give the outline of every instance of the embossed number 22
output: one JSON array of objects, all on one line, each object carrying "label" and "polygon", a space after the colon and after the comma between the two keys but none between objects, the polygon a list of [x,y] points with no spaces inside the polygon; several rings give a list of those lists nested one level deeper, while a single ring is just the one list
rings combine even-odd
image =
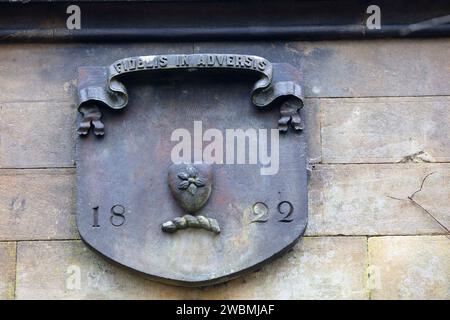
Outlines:
[{"label": "embossed number 22", "polygon": [[[120,205],[115,205],[111,207],[110,211],[111,215],[109,221],[110,219],[110,222],[113,226],[118,227],[122,226],[126,221],[125,213],[126,211],[124,206]],[[93,212],[93,223],[92,227],[96,228],[100,228],[99,221],[99,206],[97,206],[92,208]]]},{"label": "embossed number 22", "polygon": [[[268,221],[269,212],[269,208],[265,203],[261,202],[257,202],[252,206],[252,210],[256,218],[250,222],[253,223],[264,223]],[[293,218],[291,218],[294,208],[291,202],[287,201],[282,201],[278,204],[277,209],[280,214],[285,215],[278,222],[288,223],[293,221]]]}]

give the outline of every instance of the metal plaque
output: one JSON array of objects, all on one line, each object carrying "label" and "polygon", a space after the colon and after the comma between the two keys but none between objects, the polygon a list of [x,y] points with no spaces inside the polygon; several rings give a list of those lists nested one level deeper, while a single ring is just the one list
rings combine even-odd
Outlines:
[{"label": "metal plaque", "polygon": [[82,239],[91,247],[111,260],[161,281],[186,286],[201,286],[225,281],[255,269],[292,247],[304,232],[307,222],[307,154],[305,133],[302,126],[303,100],[299,70],[288,64],[270,62],[262,57],[231,54],[186,54],[130,57],[117,61],[106,67],[79,67],[79,120],[76,158],[77,168],[77,225]]}]

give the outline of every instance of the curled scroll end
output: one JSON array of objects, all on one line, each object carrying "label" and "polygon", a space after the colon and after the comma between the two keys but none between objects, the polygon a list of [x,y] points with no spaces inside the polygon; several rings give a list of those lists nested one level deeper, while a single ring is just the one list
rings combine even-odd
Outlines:
[{"label": "curled scroll end", "polygon": [[99,136],[104,136],[104,125],[101,120],[102,114],[98,106],[94,104],[82,104],[78,109],[82,116],[79,124],[77,129],[77,133],[81,136],[87,136],[92,126],[94,135]]},{"label": "curled scroll end", "polygon": [[303,102],[299,97],[293,96],[288,99],[281,105],[280,110],[281,115],[278,124],[278,128],[280,132],[284,133],[288,131],[289,126],[295,131],[303,131],[303,122],[300,116],[299,111],[303,106]]}]

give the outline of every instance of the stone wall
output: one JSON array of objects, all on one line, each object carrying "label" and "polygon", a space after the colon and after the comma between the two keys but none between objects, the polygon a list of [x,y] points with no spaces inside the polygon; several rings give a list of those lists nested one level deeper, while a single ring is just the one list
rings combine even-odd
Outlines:
[{"label": "stone wall", "polygon": [[[173,299],[222,298],[263,299],[410,299],[450,299],[450,41],[446,39],[316,42],[261,43],[103,44],[0,44],[0,299],[168,298]],[[314,164],[309,189],[309,225],[305,237],[291,252],[253,274],[216,286],[196,289],[175,287],[156,283],[109,263],[86,247],[79,239],[74,221],[75,183],[74,150],[76,109],[76,68],[81,65],[108,65],[115,59],[138,55],[192,52],[223,52],[261,55],[273,62],[288,62],[300,67],[304,74],[310,155]],[[80,283],[71,283],[71,276],[79,271]]]}]

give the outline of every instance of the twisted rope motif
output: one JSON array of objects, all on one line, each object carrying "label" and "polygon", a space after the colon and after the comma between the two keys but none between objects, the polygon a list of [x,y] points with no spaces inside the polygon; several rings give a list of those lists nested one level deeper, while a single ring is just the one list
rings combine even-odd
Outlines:
[{"label": "twisted rope motif", "polygon": [[220,228],[218,223],[216,219],[210,218],[203,216],[184,215],[184,216],[173,219],[166,222],[162,224],[162,229],[164,232],[173,233],[179,230],[190,228],[199,228],[207,230],[217,234],[220,233]]}]

